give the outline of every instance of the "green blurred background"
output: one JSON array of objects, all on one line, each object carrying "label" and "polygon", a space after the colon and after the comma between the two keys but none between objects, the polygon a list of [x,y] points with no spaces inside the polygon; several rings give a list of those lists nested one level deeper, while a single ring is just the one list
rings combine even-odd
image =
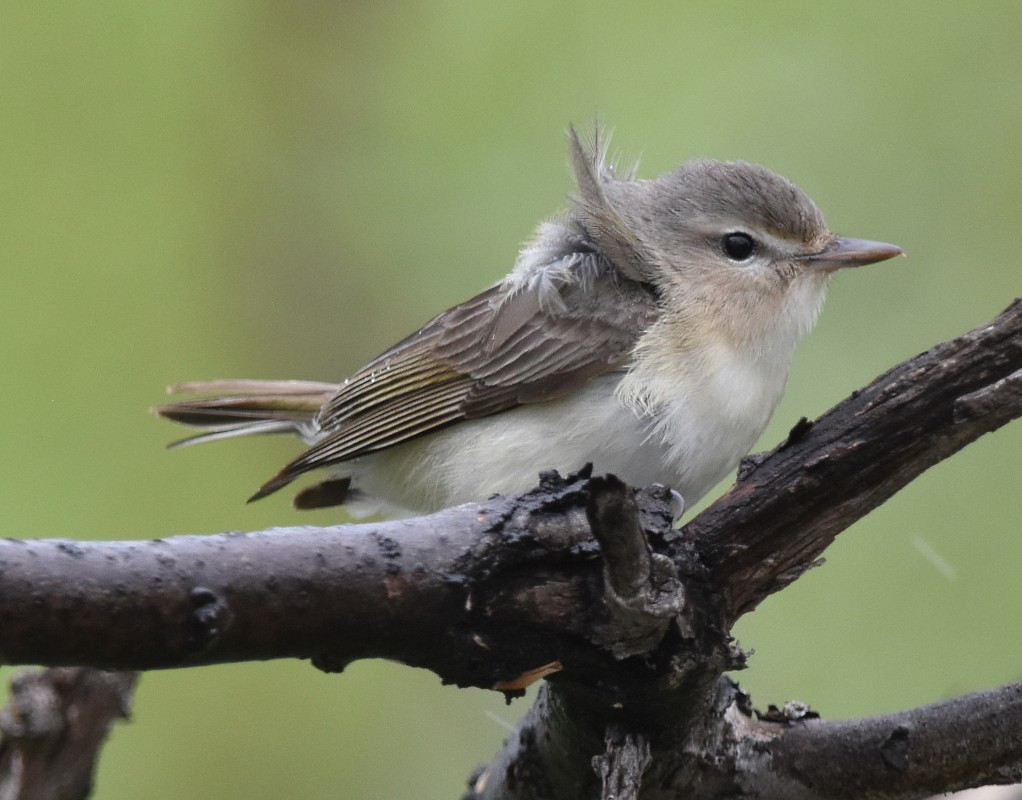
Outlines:
[{"label": "green blurred background", "polygon": [[[501,277],[537,222],[563,204],[569,189],[564,130],[601,114],[626,162],[641,155],[645,177],[695,155],[758,160],[803,185],[840,233],[897,242],[911,257],[838,277],[819,327],[800,349],[785,399],[760,446],[774,445],[800,415],[815,416],[887,367],[992,317],[1020,292],[1017,246],[1021,210],[1022,6],[1016,3],[692,4],[537,3],[109,2],[86,4],[2,2],[0,25],[0,357],[3,375],[0,476],[3,535],[135,538],[337,520],[337,514],[298,515],[285,493],[246,507],[246,496],[298,449],[294,441],[253,440],[167,453],[162,446],[179,433],[146,413],[170,381],[223,377],[339,378],[437,312]],[[799,697],[833,718],[892,710],[1022,678],[1019,515],[1022,426],[1015,424],[940,465],[839,539],[817,569],[741,623],[738,636],[757,653],[740,679],[758,706]],[[132,724],[116,728],[98,776],[98,798],[457,798],[472,767],[493,753],[524,706],[484,692],[443,688],[432,674],[380,662],[362,662],[340,675],[323,675],[304,663],[267,663],[147,674],[140,685]]]}]

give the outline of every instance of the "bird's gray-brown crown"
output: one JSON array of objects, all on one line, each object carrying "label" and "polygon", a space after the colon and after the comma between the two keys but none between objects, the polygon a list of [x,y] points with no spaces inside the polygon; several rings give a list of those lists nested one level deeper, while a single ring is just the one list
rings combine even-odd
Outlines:
[{"label": "bird's gray-brown crown", "polygon": [[606,159],[605,145],[597,129],[590,143],[584,145],[572,128],[570,138],[577,191],[571,216],[582,226],[600,252],[613,262],[627,277],[656,284],[659,270],[678,259],[680,255],[719,241],[722,234],[743,231],[769,235],[792,245],[792,249],[806,252],[823,248],[832,237],[818,207],[796,184],[762,166],[748,162],[696,159],[683,163],[673,171],[649,180],[619,179]]},{"label": "bird's gray-brown crown", "polygon": [[697,159],[682,164],[675,170],[649,182],[653,201],[661,201],[663,213],[671,220],[697,226],[701,219],[730,220],[767,232],[779,238],[809,243],[828,230],[822,214],[810,198],[796,184],[764,167],[750,162]]}]

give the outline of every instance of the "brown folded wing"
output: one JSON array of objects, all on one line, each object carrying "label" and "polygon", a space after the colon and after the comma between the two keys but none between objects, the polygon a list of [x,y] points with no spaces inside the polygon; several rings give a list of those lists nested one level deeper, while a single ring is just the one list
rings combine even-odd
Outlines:
[{"label": "brown folded wing", "polygon": [[272,492],[307,471],[378,451],[463,420],[484,417],[519,405],[563,397],[597,375],[620,366],[629,356],[638,338],[657,318],[656,298],[646,285],[618,277],[592,254],[569,283],[561,286],[556,296],[542,295],[538,284],[510,293],[500,284],[445,312],[352,375],[324,405],[316,420],[326,435],[261,488],[252,499]]}]

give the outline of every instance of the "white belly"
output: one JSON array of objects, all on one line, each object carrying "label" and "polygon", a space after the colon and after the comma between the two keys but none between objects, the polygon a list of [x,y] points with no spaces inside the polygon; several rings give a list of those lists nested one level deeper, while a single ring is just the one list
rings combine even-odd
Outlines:
[{"label": "white belly", "polygon": [[459,423],[426,437],[341,466],[338,474],[349,475],[366,502],[348,505],[351,513],[424,513],[467,502],[483,500],[495,493],[516,494],[536,486],[541,470],[556,469],[564,475],[591,462],[596,473],[613,473],[633,487],[660,482],[680,492],[688,504],[693,504],[738,464],[760,435],[780,394],[779,386],[769,399],[758,385],[750,395],[749,376],[742,376],[737,386],[733,374],[698,381],[703,390],[693,393],[687,380],[665,387],[669,401],[656,410],[631,402],[631,392],[619,390],[622,373],[611,373],[598,378],[568,398],[525,406],[486,418]]}]

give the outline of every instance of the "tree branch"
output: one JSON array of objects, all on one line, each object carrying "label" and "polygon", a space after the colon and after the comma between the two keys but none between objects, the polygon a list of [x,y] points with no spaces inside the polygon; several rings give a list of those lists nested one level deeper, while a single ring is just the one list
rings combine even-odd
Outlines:
[{"label": "tree branch", "polygon": [[593,651],[577,641],[600,576],[596,545],[589,537],[584,480],[564,482],[552,476],[535,491],[519,499],[495,498],[491,503],[454,508],[417,520],[320,528],[301,527],[208,536],[182,536],[145,542],[74,542],[62,540],[0,540],[0,659],[3,663],[78,664],[110,669],[148,669],[287,657],[310,658],[322,669],[336,671],[359,658],[382,657],[430,668],[449,682],[491,687],[499,680],[573,652]]},{"label": "tree branch", "polygon": [[[625,495],[607,483],[589,484],[586,474],[562,484],[548,476],[538,489],[518,499],[500,497],[413,520],[315,529],[305,527],[137,542],[78,542],[55,540],[1,540],[0,663],[78,664],[115,669],[143,669],[281,657],[312,657],[324,668],[338,669],[357,658],[381,656],[429,667],[451,680],[489,686],[488,679],[426,654],[450,648],[472,661],[490,646],[476,627],[498,616],[531,641],[529,662],[557,655],[543,640],[561,634],[554,651],[578,649],[563,640],[581,634],[594,619],[589,603],[603,591],[590,524],[613,513]],[[926,468],[1022,413],[1022,299],[992,322],[897,366],[809,425],[797,426],[790,439],[745,471],[734,488],[676,534],[670,530],[668,500],[663,492],[639,495],[640,508],[602,528],[614,529],[632,513],[642,513],[641,530],[670,555],[688,588],[699,584],[726,597],[724,626],[808,569],[838,532],[875,507]],[[651,572],[658,559],[624,537],[607,578],[624,586],[657,583]],[[627,551],[641,556],[631,575]],[[607,551],[618,546],[603,536]]]},{"label": "tree branch", "polygon": [[23,671],[12,679],[9,703],[0,713],[0,797],[21,800],[80,800],[89,794],[99,752],[113,722],[129,716],[136,677],[135,673],[111,673],[88,669],[56,668],[47,670]]},{"label": "tree branch", "polygon": [[[1022,300],[1017,300],[993,322],[897,366],[812,424],[798,424],[785,444],[746,466],[736,487],[688,525],[669,547],[689,593],[700,585],[708,594],[698,595],[703,635],[713,630],[714,586],[723,631],[764,597],[790,583],[810,567],[836,535],[934,463],[1022,414]],[[658,746],[650,758],[654,767],[643,780],[645,799],[662,796],[839,797],[862,796],[845,788],[845,770],[862,766],[862,758],[841,758],[833,748],[823,757],[798,759],[811,750],[797,735],[778,746],[776,757],[754,772],[729,755],[730,718],[747,718],[747,700],[723,677],[714,692],[679,698],[667,690],[659,696],[678,716],[656,727]],[[906,778],[884,797],[920,797],[946,783],[947,789],[1018,780],[1022,749],[1018,737],[1000,737],[994,724],[972,738],[966,756],[960,744],[971,720],[984,718],[1002,692],[1012,696],[1014,686],[989,695],[976,695],[904,715],[908,726],[960,720],[939,726],[941,737],[913,737],[914,758],[942,749],[958,755],[953,768],[931,770],[936,777],[927,783],[924,766],[913,771],[919,782]],[[533,796],[519,782],[494,780],[494,775],[514,775],[518,764],[557,763],[546,775],[570,774],[577,796],[597,791],[584,765],[598,747],[590,732],[600,723],[590,721],[588,738],[573,730],[592,704],[568,714],[530,713],[519,728],[530,735],[509,740],[467,796],[467,800],[508,800]],[[848,723],[818,723],[806,731],[820,730],[820,749],[855,731],[863,739],[870,730],[893,730],[891,717]],[[558,708],[570,701],[574,690],[554,681],[542,688],[537,707]],[[762,755],[763,739],[748,735],[733,739],[750,755]],[[686,547],[696,552],[695,561],[709,566],[708,576],[685,571]],[[1021,730],[1017,710],[1013,705],[1000,719],[1000,730]],[[885,750],[892,759],[905,734],[898,733]],[[617,706],[607,703],[602,719],[613,726]],[[707,657],[700,671],[708,674],[723,659]],[[573,741],[579,752],[538,743]],[[633,730],[649,726],[649,716],[639,712]],[[863,768],[863,781],[882,777]],[[574,755],[575,772],[570,771],[565,755]],[[1000,771],[992,775],[988,765],[997,765]]]},{"label": "tree branch", "polygon": [[767,800],[796,800],[800,798],[891,798],[918,797],[980,785],[1022,782],[1022,682],[897,713],[846,721],[807,720],[790,726],[748,720],[738,723],[735,757],[745,797]]},{"label": "tree branch", "polygon": [[[536,797],[515,775],[529,775],[557,798],[601,791],[591,760],[598,755],[606,786],[630,787],[641,779],[645,799],[686,774],[690,785],[732,790],[743,772],[725,757],[725,716],[738,702],[722,673],[744,663],[728,637],[732,622],[809,569],[836,535],[929,467],[1022,413],[1022,299],[992,322],[893,368],[816,421],[799,425],[775,452],[748,462],[734,488],[680,531],[672,529],[669,492],[659,487],[632,494],[615,481],[545,475],[538,489],[520,498],[497,498],[418,519],[371,525],[284,529],[138,542],[0,541],[0,663],[84,664],[108,668],[155,668],[281,657],[311,658],[322,669],[338,670],[357,658],[380,656],[431,669],[449,683],[518,689],[527,677],[562,668],[542,690],[540,703],[500,755],[476,780],[470,797]],[[785,781],[800,763],[794,735],[765,769]],[[814,785],[827,786],[836,765],[822,758],[812,763]],[[993,739],[979,739],[990,763],[999,758]],[[981,702],[966,699],[956,713],[982,713]],[[806,726],[825,740],[831,727]],[[990,777],[977,770],[963,785]],[[611,753],[619,742],[631,753]]]}]

